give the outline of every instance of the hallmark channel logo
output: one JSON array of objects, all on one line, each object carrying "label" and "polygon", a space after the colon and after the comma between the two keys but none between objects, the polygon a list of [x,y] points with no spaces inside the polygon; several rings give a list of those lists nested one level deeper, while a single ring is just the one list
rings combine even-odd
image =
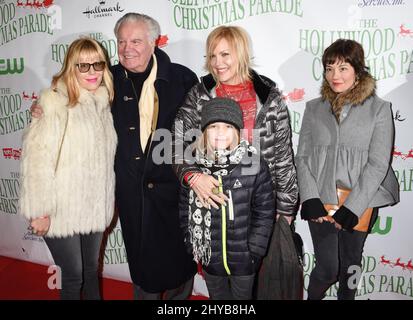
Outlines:
[{"label": "hallmark channel logo", "polygon": [[37,0],[31,1],[27,0],[25,1],[21,1],[17,0],[16,6],[18,7],[25,8],[35,9],[48,8],[54,4],[54,0],[50,0],[38,1]]},{"label": "hallmark channel logo", "polygon": [[90,20],[91,17],[96,18],[108,17],[113,16],[114,13],[120,13],[124,11],[120,6],[119,2],[116,3],[116,5],[110,5],[106,3],[108,1],[104,0],[99,0],[97,5],[95,7],[91,8],[88,6],[82,13],[87,16]]},{"label": "hallmark channel logo", "polygon": [[21,147],[20,149],[16,149],[8,147],[4,148],[2,148],[3,153],[2,154],[5,160],[6,159],[20,160],[21,154]]}]

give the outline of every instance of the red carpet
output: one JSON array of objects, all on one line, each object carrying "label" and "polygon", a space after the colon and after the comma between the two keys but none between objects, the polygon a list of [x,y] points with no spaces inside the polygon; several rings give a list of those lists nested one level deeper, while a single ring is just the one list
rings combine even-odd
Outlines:
[{"label": "red carpet", "polygon": [[[0,300],[58,300],[59,295],[57,290],[50,290],[47,286],[47,281],[50,276],[47,272],[47,266],[40,265],[10,258],[0,256]],[[104,300],[133,300],[133,288],[131,283],[102,278],[101,283]],[[198,299],[202,297],[191,297],[191,299]]]},{"label": "red carpet", "polygon": [[[5,257],[0,256],[0,300],[58,300],[59,295],[57,290],[50,290],[47,286],[47,281],[50,276],[47,272],[47,266],[40,265]],[[103,294],[103,300],[133,300],[133,289],[130,283],[103,278],[101,283]]]}]

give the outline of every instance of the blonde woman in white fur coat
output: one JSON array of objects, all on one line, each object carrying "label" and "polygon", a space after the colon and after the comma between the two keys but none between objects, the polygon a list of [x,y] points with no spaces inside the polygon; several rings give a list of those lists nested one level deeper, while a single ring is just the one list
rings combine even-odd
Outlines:
[{"label": "blonde woman in white fur coat", "polygon": [[98,276],[99,254],[103,233],[113,218],[115,177],[114,172],[114,158],[117,141],[110,109],[110,105],[113,98],[113,82],[103,50],[95,40],[88,38],[81,38],[73,42],[68,49],[62,69],[53,79],[51,87],[42,91],[39,102],[43,110],[43,115],[39,118],[34,118],[30,126],[23,136],[23,145],[21,167],[21,182],[20,211],[30,222],[33,233],[44,237],[56,264],[61,268],[62,282],[61,299],[80,299],[82,292],[85,299],[100,299]]}]

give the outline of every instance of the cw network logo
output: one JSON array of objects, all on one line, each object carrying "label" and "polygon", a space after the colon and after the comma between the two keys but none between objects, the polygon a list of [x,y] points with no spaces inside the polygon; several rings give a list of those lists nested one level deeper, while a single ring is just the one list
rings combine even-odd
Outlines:
[{"label": "cw network logo", "polygon": [[[19,74],[23,73],[24,69],[24,60],[21,56],[21,58],[13,58],[1,59],[0,57],[0,75],[13,74]],[[20,61],[17,60],[20,59]]]},{"label": "cw network logo", "polygon": [[379,216],[378,216],[376,221],[373,227],[372,226],[371,234],[376,234],[374,233],[381,235],[385,235],[389,233],[391,229],[392,225],[392,217],[386,217],[385,224],[383,227],[381,224],[381,218],[384,218]]}]

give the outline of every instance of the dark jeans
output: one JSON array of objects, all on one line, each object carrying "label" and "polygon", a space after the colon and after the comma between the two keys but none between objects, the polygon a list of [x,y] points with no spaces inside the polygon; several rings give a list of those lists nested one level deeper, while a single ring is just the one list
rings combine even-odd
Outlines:
[{"label": "dark jeans", "polygon": [[137,300],[186,300],[191,296],[192,292],[194,278],[192,276],[189,280],[177,288],[164,291],[165,292],[154,293],[150,293],[145,291],[138,285],[134,284],[134,299]]},{"label": "dark jeans", "polygon": [[255,278],[255,274],[243,276],[235,276],[231,275],[227,276],[219,276],[208,274],[204,269],[203,272],[208,290],[210,299],[215,300],[251,300],[252,298],[253,287]]},{"label": "dark jeans", "polygon": [[[337,293],[338,300],[354,300],[357,289],[359,278],[355,284],[353,280],[355,273],[350,267],[355,266],[361,267],[363,249],[368,232],[363,232],[355,231],[351,232],[336,229],[334,224],[327,222],[319,223],[308,221],[313,243],[316,263],[315,267],[311,273],[308,291],[308,300],[319,300],[324,298],[326,292],[330,286],[339,281],[339,287]],[[378,212],[376,207],[373,212],[372,219],[369,231],[376,220]]]},{"label": "dark jeans", "polygon": [[56,265],[60,267],[61,271],[61,282],[62,286],[59,297],[63,300],[78,300],[81,298],[82,286],[83,284],[83,298],[90,300],[97,300],[101,299],[99,288],[98,270],[99,264],[99,255],[103,232],[97,232],[86,235],[81,235],[77,234],[71,237],[59,238],[44,238],[48,246]]}]

